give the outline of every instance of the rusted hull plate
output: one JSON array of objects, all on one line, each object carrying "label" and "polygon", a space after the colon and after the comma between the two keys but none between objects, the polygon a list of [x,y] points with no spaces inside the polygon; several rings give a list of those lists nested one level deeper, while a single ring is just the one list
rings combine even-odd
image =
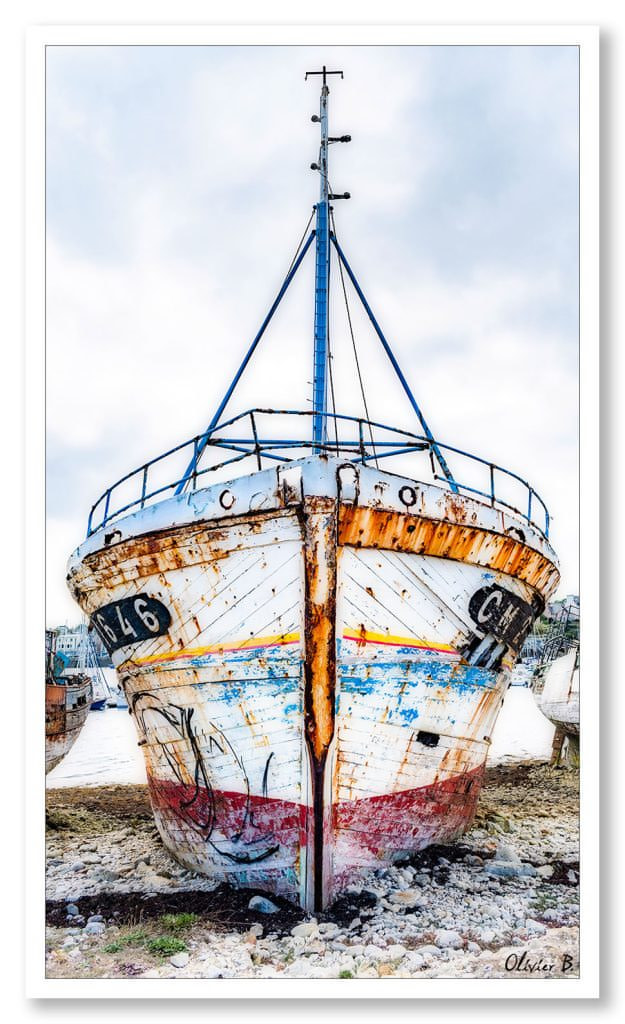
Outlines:
[{"label": "rusted hull plate", "polygon": [[[144,752],[155,819],[166,846],[184,865],[220,879],[277,892],[311,909],[327,905],[362,872],[434,842],[451,841],[472,821],[491,734],[518,648],[558,577],[541,541],[532,548],[496,531],[496,519],[488,508],[482,529],[472,501],[470,528],[461,523],[469,512],[458,507],[448,513],[455,521],[415,522],[418,517],[391,507],[361,509],[341,497],[340,467],[324,475],[319,460],[310,479],[262,495],[247,478],[235,496],[266,511],[198,521],[196,509],[210,507],[210,497],[195,496],[189,522],[174,523],[164,511],[149,514],[162,528],[141,535],[135,516],[108,545],[91,540],[70,561],[70,588],[109,646]],[[426,501],[440,514],[440,499],[430,490]]]}]

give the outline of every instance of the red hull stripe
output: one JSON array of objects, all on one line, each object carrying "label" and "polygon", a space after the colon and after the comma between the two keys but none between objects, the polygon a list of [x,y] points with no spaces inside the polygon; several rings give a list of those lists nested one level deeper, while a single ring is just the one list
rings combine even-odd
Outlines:
[{"label": "red hull stripe", "polygon": [[[216,849],[260,859],[264,853],[278,843],[282,857],[290,850],[307,843],[307,826],[310,809],[304,805],[269,797],[214,790],[210,795],[206,789],[149,777],[150,793],[155,811],[160,815],[163,826],[184,842],[184,833],[188,830],[214,844]],[[485,767],[480,766],[471,771],[425,786],[390,794],[336,803],[332,809],[332,824],[337,846],[358,846],[377,855],[399,849],[417,849],[431,842],[437,842],[460,832],[473,817]]]}]

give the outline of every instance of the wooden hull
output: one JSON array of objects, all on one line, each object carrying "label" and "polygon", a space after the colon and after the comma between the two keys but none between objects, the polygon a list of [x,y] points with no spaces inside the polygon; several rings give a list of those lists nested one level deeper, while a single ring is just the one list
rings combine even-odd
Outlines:
[{"label": "wooden hull", "polygon": [[[122,521],[108,539],[92,538],[70,560],[70,588],[109,646],[144,752],[155,820],[166,847],[186,866],[229,882],[273,891],[312,909],[324,907],[364,872],[435,842],[450,842],[467,830],[475,810],[492,731],[522,639],[559,579],[550,547],[537,535],[529,544],[510,535],[511,518],[474,501],[368,469],[346,467],[331,459],[302,462],[299,480],[268,471],[159,506]],[[419,512],[395,497],[409,485]]]},{"label": "wooden hull", "polygon": [[89,678],[80,678],[77,682],[64,685],[46,684],[46,733],[45,766],[46,774],[54,768],[67,754],[80,734],[90,708],[91,684]]}]

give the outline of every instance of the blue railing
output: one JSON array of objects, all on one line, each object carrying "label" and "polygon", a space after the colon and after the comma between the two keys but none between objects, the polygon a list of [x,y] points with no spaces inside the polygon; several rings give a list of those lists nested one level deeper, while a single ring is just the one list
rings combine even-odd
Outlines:
[{"label": "blue railing", "polygon": [[[333,430],[335,437],[322,444],[305,439],[264,436],[259,432],[259,421],[266,416],[298,417],[304,423],[314,413],[306,411],[253,409],[218,424],[210,430],[174,447],[122,477],[104,492],[91,509],[88,521],[88,537],[125,513],[139,509],[176,491],[183,484],[186,491],[210,484],[208,475],[250,458],[258,470],[262,469],[264,460],[283,464],[313,454],[340,455],[356,463],[366,464],[398,456],[427,453],[432,478],[449,488],[449,480],[437,472],[440,450],[453,454],[454,461],[467,460],[474,467],[480,467],[485,476],[484,487],[461,482],[456,472],[453,479],[458,492],[474,495],[487,500],[491,506],[503,507],[517,514],[548,538],[550,521],[546,505],[534,489],[520,476],[494,463],[431,438],[361,418],[328,413],[328,431]],[[172,479],[163,484],[155,483],[154,476],[166,460],[173,462],[181,452],[186,452],[184,462],[194,465],[190,476],[184,468]],[[515,481],[524,496],[524,509],[503,498],[502,481]],[[229,453],[228,457],[201,467],[204,462],[219,452]],[[137,481],[131,496],[121,497],[122,489],[132,481]],[[348,428],[351,432],[348,438],[339,437],[340,428]],[[229,436],[237,432],[233,428],[247,427],[242,436]]]}]

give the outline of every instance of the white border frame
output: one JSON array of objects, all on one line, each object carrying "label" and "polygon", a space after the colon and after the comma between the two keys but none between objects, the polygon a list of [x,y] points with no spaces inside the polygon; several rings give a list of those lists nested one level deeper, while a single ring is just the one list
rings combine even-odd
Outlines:
[{"label": "white border frame", "polygon": [[338,980],[277,979],[45,979],[44,879],[42,853],[44,846],[44,726],[39,687],[33,683],[41,676],[45,622],[42,577],[45,547],[45,332],[44,259],[45,227],[45,46],[50,45],[153,45],[574,45],[580,48],[580,504],[584,511],[584,542],[580,552],[580,594],[582,614],[582,679],[596,682],[599,675],[599,480],[599,275],[599,31],[593,26],[417,26],[413,25],[259,26],[127,26],[107,26],[52,26],[27,29],[26,49],[26,373],[28,383],[25,448],[28,471],[25,515],[28,634],[33,640],[25,651],[26,709],[29,755],[25,763],[26,823],[27,934],[26,993],[30,998],[289,999],[404,999],[408,998],[463,999],[586,999],[599,997],[599,710],[596,685],[581,685],[581,702],[583,718],[581,800],[580,978],[576,979],[461,979],[355,979],[348,984]]}]

